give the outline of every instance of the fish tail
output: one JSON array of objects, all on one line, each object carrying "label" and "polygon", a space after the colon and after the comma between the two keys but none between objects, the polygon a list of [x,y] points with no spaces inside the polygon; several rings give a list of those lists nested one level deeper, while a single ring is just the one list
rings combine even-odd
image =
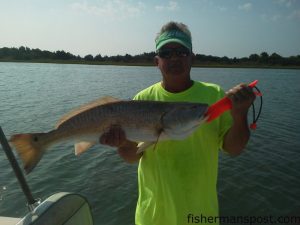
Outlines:
[{"label": "fish tail", "polygon": [[24,170],[25,170],[27,174],[31,172],[38,163],[42,157],[45,151],[45,144],[41,141],[46,133],[29,133],[25,134],[18,134],[14,135],[10,138],[10,142],[15,148],[22,161],[24,166]]}]

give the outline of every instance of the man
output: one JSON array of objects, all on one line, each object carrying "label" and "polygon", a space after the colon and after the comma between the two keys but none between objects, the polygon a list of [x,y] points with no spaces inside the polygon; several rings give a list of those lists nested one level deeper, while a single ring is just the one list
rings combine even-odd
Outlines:
[{"label": "man", "polygon": [[[147,225],[179,225],[197,223],[218,224],[218,219],[211,219],[218,216],[218,204],[216,187],[218,164],[218,151],[222,149],[232,155],[238,155],[246,145],[250,134],[247,122],[247,111],[256,97],[247,85],[241,84],[229,90],[226,95],[233,101],[233,107],[230,113],[225,113],[213,121],[200,126],[194,133],[184,140],[176,141],[160,141],[155,148],[151,147],[142,154],[136,154],[137,148],[137,143],[126,140],[126,135],[120,127],[113,127],[106,133],[101,136],[100,143],[118,147],[118,151],[121,157],[131,163],[139,161],[138,177],[139,185],[139,197],[136,212],[136,224]],[[187,26],[181,23],[170,22],[163,26],[156,39],[156,51],[155,64],[160,69],[162,76],[162,81],[147,88],[136,95],[134,100],[180,101],[206,103],[210,105],[222,98],[225,94],[218,85],[191,80],[190,73],[193,59],[191,35]]]}]

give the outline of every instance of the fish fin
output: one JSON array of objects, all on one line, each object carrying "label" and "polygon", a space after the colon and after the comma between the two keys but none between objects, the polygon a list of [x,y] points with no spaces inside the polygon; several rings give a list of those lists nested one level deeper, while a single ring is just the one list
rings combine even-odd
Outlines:
[{"label": "fish fin", "polygon": [[147,148],[153,145],[154,145],[153,151],[154,149],[155,151],[155,149],[160,137],[161,137],[162,132],[163,134],[163,130],[162,128],[159,132],[159,136],[158,134],[157,139],[155,142],[140,142],[137,147],[138,147],[138,149],[136,153],[138,154],[145,151]]},{"label": "fish fin", "polygon": [[144,152],[146,149],[156,143],[154,142],[140,142],[137,147],[138,147],[138,149],[136,153],[137,154]]},{"label": "fish fin", "polygon": [[61,118],[60,119],[55,126],[56,129],[62,124],[66,121],[75,116],[83,112],[95,107],[109,103],[116,102],[122,101],[121,100],[110,96],[106,96],[83,105],[78,108],[75,109],[66,114]]},{"label": "fish fin", "polygon": [[88,149],[96,144],[95,142],[83,142],[85,141],[77,143],[75,145],[75,155],[77,156],[88,150]]},{"label": "fish fin", "polygon": [[45,146],[40,143],[40,137],[46,133],[29,133],[27,134],[17,134],[12,136],[9,141],[15,148],[23,163],[25,172],[29,174],[34,168],[38,163],[42,157],[45,151]]}]

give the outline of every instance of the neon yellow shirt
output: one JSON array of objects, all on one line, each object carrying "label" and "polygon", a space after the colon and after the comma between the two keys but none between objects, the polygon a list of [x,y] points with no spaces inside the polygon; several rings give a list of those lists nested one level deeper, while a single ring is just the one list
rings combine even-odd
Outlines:
[{"label": "neon yellow shirt", "polygon": [[[139,191],[139,196],[136,211],[136,224],[141,225],[182,225],[196,223],[207,224],[219,224],[218,221],[211,223],[211,220],[218,216],[218,203],[216,185],[217,181],[218,161],[218,154],[223,142],[223,137],[227,130],[231,127],[232,121],[230,114],[228,112],[211,122],[202,125],[191,135],[186,139],[178,141],[162,141],[156,144],[155,149],[151,147],[145,151],[139,163],[138,173]],[[161,83],[157,83],[142,91],[135,96],[134,100],[147,100],[170,101],[174,102],[180,101],[206,103],[211,105],[225,95],[218,85],[194,81],[194,85],[184,92],[176,93],[167,92],[161,85]]]}]

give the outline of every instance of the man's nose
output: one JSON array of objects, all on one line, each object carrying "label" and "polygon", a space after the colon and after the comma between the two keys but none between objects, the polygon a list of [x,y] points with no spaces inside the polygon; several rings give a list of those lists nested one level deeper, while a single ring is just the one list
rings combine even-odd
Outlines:
[{"label": "man's nose", "polygon": [[177,59],[179,57],[176,51],[171,51],[170,56],[171,57],[168,59],[174,60],[172,59]]}]

